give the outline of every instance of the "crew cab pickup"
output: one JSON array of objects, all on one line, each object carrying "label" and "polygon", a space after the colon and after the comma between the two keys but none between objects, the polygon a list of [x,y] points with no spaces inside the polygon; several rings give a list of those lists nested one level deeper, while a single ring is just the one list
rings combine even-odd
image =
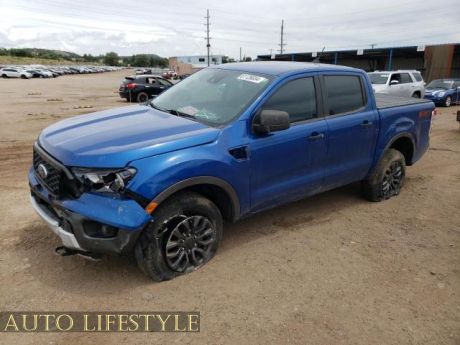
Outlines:
[{"label": "crew cab pickup", "polygon": [[372,201],[381,201],[400,194],[407,167],[419,160],[429,146],[429,133],[434,104],[428,100],[380,95],[374,96],[369,78],[363,70],[333,65],[273,61],[218,65],[197,72],[147,103],[79,116],[56,123],[43,131],[34,145],[33,165],[29,172],[32,206],[64,243],[57,251],[62,255],[79,254],[93,257],[109,253],[132,253],[144,273],[158,281],[167,280],[201,267],[214,256],[222,237],[224,221],[232,222],[267,209],[361,180],[363,196]]}]

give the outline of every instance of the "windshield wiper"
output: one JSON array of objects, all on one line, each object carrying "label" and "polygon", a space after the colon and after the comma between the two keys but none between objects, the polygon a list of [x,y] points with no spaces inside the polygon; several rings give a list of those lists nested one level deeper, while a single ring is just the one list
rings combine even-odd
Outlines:
[{"label": "windshield wiper", "polygon": [[182,117],[190,118],[194,119],[197,118],[193,115],[183,112],[174,109],[170,109],[168,110],[164,110],[167,112],[174,115]]},{"label": "windshield wiper", "polygon": [[177,116],[189,118],[194,119],[196,119],[197,118],[193,115],[183,112],[173,109],[167,109],[160,107],[159,107],[152,103],[154,102],[149,102],[149,104],[152,108]]}]

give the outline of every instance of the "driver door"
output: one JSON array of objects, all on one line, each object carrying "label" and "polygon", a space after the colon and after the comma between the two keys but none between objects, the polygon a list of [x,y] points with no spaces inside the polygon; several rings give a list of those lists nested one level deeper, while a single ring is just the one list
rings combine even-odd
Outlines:
[{"label": "driver door", "polygon": [[284,83],[276,89],[259,110],[279,110],[287,112],[290,118],[290,128],[283,130],[261,135],[252,133],[250,144],[251,184],[251,210],[256,211],[276,206],[314,193],[320,190],[323,185],[325,172],[324,167],[326,155],[326,123],[319,110],[318,82],[316,78],[310,76],[290,80]]}]

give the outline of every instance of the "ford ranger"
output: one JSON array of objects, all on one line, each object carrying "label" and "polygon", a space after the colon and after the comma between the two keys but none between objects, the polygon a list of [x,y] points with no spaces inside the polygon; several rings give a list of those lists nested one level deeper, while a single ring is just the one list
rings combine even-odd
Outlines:
[{"label": "ford ranger", "polygon": [[383,201],[399,194],[405,178],[406,167],[416,163],[428,148],[430,127],[434,104],[428,100],[380,95],[374,96],[368,75],[363,70],[333,65],[273,61],[218,65],[197,72],[149,102],[66,119],[43,130],[33,147],[33,165],[28,173],[32,206],[62,241],[62,247],[55,249],[62,255],[78,254],[93,258],[109,253],[134,255],[142,271],[154,280],[167,280],[202,267],[214,256],[222,238],[224,221],[232,222],[255,213],[360,180],[364,197],[372,201]]}]

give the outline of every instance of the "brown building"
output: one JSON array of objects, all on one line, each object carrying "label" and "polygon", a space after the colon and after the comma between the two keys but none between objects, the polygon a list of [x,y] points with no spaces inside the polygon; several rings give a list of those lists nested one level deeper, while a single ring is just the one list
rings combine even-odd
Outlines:
[{"label": "brown building", "polygon": [[[319,59],[320,63],[336,64],[359,68],[367,71],[382,70],[415,69],[421,72],[426,82],[440,78],[460,78],[460,43],[455,44],[446,44],[438,45],[398,47],[380,48],[357,50],[335,51],[295,53],[276,55],[274,60],[287,61],[304,61],[311,62]],[[259,55],[257,60],[273,60],[271,55]]]}]

